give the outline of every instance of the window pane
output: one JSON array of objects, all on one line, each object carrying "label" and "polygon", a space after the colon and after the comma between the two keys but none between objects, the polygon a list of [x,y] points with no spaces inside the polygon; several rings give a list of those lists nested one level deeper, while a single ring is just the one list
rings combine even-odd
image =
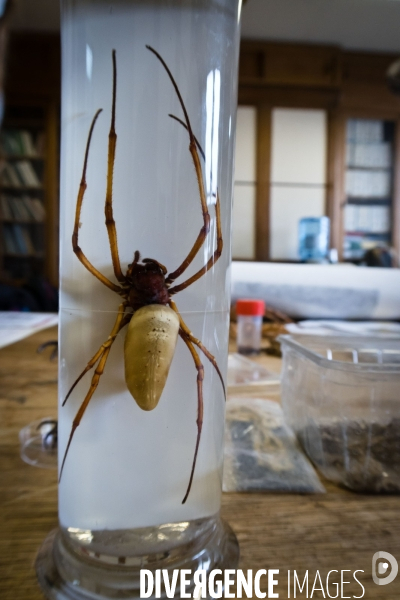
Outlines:
[{"label": "window pane", "polygon": [[326,112],[322,110],[284,109],[277,108],[272,111],[272,142],[271,179],[272,183],[291,183],[326,184],[327,140]]},{"label": "window pane", "polygon": [[249,259],[251,260],[255,258],[255,210],[256,188],[255,184],[239,185],[235,184],[234,189],[233,216],[232,245],[232,254],[234,259]]},{"label": "window pane", "polygon": [[239,106],[237,116],[235,175],[233,214],[232,247],[233,257],[237,259],[255,259],[255,230],[256,176],[256,120],[257,112],[255,107],[249,106]]},{"label": "window pane", "polygon": [[256,178],[256,108],[251,106],[239,106],[237,114],[236,144],[235,165],[235,181],[248,182],[255,182]]}]

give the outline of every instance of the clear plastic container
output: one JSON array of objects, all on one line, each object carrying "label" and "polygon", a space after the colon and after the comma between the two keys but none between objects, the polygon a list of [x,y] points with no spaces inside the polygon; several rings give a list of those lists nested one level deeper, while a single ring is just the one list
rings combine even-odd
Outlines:
[{"label": "clear plastic container", "polygon": [[279,393],[280,387],[280,375],[270,371],[261,365],[237,353],[229,354],[228,361],[228,374],[227,378],[228,388],[228,393],[231,391],[237,393],[243,390],[248,390],[249,386],[259,389],[267,386],[269,393]]},{"label": "clear plastic container", "polygon": [[283,358],[283,366],[281,382],[283,408],[289,424],[294,428],[305,451],[324,476],[351,489],[362,492],[400,492],[400,339],[377,337],[329,336],[285,336],[280,336]]},{"label": "clear plastic container", "polygon": [[256,354],[260,351],[262,327],[262,320],[265,310],[265,304],[263,300],[243,299],[238,299],[236,304],[237,322],[237,345],[239,354]]}]

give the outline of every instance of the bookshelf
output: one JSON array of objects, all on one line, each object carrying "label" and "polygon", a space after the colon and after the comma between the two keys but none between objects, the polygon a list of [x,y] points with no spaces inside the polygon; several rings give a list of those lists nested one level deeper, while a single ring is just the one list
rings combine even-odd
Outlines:
[{"label": "bookshelf", "polygon": [[12,285],[23,285],[35,276],[42,277],[58,288],[58,228],[60,95],[60,39],[58,34],[36,33],[12,31],[9,37],[5,83],[5,109],[0,136],[0,282]]},{"label": "bookshelf", "polygon": [[1,270],[2,280],[12,283],[25,281],[34,276],[46,276],[45,252],[47,227],[46,202],[46,110],[42,107],[25,106],[7,106],[4,123],[0,136],[0,221],[2,245],[1,250]]},{"label": "bookshelf", "polygon": [[393,178],[395,127],[395,121],[379,119],[351,118],[346,121],[346,154],[345,187],[346,202],[344,213],[344,236],[343,257],[347,260],[361,260],[366,250],[380,244],[392,246]]}]

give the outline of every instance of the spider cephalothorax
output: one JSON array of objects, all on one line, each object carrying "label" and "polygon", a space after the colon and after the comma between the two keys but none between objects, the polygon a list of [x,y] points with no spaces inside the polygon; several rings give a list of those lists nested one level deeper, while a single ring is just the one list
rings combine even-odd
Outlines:
[{"label": "spider cephalothorax", "polygon": [[105,212],[113,269],[118,283],[114,283],[94,267],[80,248],[78,241],[82,203],[87,186],[86,171],[92,134],[101,109],[96,112],[89,131],[76,207],[72,244],[75,254],[88,271],[107,287],[118,294],[122,299],[113,328],[108,338],[91,359],[71,387],[64,401],[63,406],[76,385],[89,370],[96,366],[90,387],[73,421],[71,431],[60,470],[60,480],[74,434],[98,385],[103,372],[112,346],[119,332],[127,326],[124,349],[125,379],[128,389],[140,408],[147,411],[156,408],[165,385],[179,335],[192,355],[197,373],[197,436],[188,486],[182,503],[186,502],[192,485],[203,423],[203,388],[204,370],[196,346],[206,356],[217,372],[225,392],[224,382],[216,360],[199,339],[192,334],[182,318],[172,297],[198,280],[212,268],[221,255],[223,245],[219,195],[215,193],[216,235],[216,248],[206,264],[185,281],[172,286],[173,282],[184,273],[191,264],[202,246],[210,230],[210,221],[199,154],[204,160],[205,155],[193,132],[187,111],[179,90],[170,70],[160,55],[152,47],[146,46],[162,64],[174,88],[184,115],[184,120],[173,115],[169,115],[187,130],[189,137],[189,150],[195,169],[203,219],[203,223],[190,251],[183,261],[173,272],[167,273],[167,268],[155,259],[147,258],[140,261],[140,253],[136,250],[133,261],[124,274],[121,268],[117,240],[116,225],[113,217],[112,188],[117,137],[115,129],[117,73],[115,49],[112,54],[113,68],[112,106],[108,148],[108,161]]},{"label": "spider cephalothorax", "polygon": [[170,297],[165,279],[166,272],[166,268],[155,260],[151,259],[145,259],[140,263],[140,255],[138,251],[135,254],[135,259],[133,263],[128,266],[127,277],[127,283],[129,284],[128,299],[130,306],[135,310],[143,306],[154,304],[158,304],[167,305],[170,300]]}]

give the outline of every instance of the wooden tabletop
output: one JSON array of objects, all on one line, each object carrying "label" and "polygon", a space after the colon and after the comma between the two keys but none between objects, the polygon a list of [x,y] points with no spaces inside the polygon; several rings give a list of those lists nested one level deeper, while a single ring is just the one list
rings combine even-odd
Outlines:
[{"label": "wooden tabletop", "polygon": [[[362,588],[353,578],[352,571],[364,570],[356,575],[366,589],[363,597],[381,600],[394,600],[400,597],[400,574],[392,584],[384,586],[375,585],[372,580],[372,557],[375,552],[384,551],[391,553],[400,561],[400,496],[382,496],[362,495],[343,490],[325,482],[328,492],[324,495],[298,495],[261,493],[247,494],[224,494],[222,515],[231,525],[239,540],[241,552],[240,569],[279,569],[279,584],[275,589],[281,598],[288,598],[287,585],[287,570],[296,570],[302,581],[306,570],[309,570],[310,591],[318,569],[326,593],[326,575],[332,570],[345,571],[343,579],[352,583],[344,585],[343,597],[361,597]],[[37,584],[33,565],[38,548],[49,531],[57,526],[57,484],[56,471],[35,468],[22,462],[19,455],[19,430],[33,420],[56,415],[57,381],[57,364],[48,360],[48,355],[38,355],[35,350],[43,342],[57,337],[57,330],[53,328],[41,332],[25,340],[0,350],[0,590],[0,600],[44,600]],[[274,369],[279,367],[279,359],[262,360]],[[312,598],[324,598],[322,591],[315,591]],[[297,598],[305,598],[306,594],[297,592]],[[335,596],[335,587],[330,587],[330,595]]]}]

